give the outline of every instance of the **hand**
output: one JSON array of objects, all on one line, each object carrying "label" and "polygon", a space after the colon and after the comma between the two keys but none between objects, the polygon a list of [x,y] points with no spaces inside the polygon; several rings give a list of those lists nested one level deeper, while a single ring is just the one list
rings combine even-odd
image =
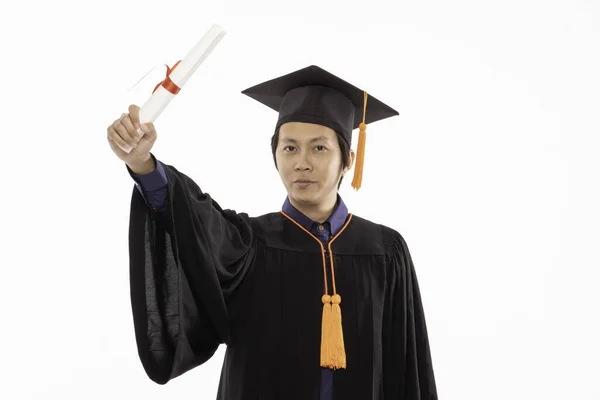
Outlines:
[{"label": "hand", "polygon": [[[152,123],[147,123],[140,126],[139,115],[140,108],[135,105],[129,105],[129,113],[124,113],[120,118],[116,120],[107,128],[108,140],[113,151],[117,156],[120,159],[130,166],[146,163],[151,159],[150,152],[157,138],[157,133]],[[138,128],[143,133],[143,137],[138,134]],[[122,149],[130,149],[132,150],[128,153]]]}]

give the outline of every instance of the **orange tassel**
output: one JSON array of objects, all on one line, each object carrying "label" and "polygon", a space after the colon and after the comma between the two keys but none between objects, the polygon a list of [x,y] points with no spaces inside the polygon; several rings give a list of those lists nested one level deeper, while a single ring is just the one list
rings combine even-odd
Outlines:
[{"label": "orange tassel", "polygon": [[363,115],[363,119],[359,126],[359,137],[357,149],[357,153],[355,171],[352,183],[352,187],[356,190],[359,190],[362,184],[363,173],[364,165],[365,149],[366,141],[366,115],[367,99],[368,95],[366,91],[364,93]]},{"label": "orange tassel", "polygon": [[340,309],[341,296],[337,294],[332,297],[332,332],[333,360],[331,368],[335,369],[346,368],[346,359],[344,339],[342,324],[341,307]]},{"label": "orange tassel", "polygon": [[325,294],[322,296],[323,308],[322,322],[321,353],[321,358],[320,362],[321,366],[325,366],[329,364],[332,358],[332,353],[331,334],[332,326],[331,322],[332,318],[331,296]]},{"label": "orange tassel", "polygon": [[341,315],[341,309],[339,305],[341,302],[341,298],[338,294],[331,296],[325,295],[321,298],[324,304],[322,327],[321,356],[321,366],[333,369],[339,369],[346,368],[346,358]]},{"label": "orange tassel", "polygon": [[283,215],[318,242],[321,248],[322,253],[325,293],[322,297],[323,308],[322,312],[321,341],[320,366],[332,369],[339,369],[346,368],[346,356],[342,324],[341,307],[340,309],[341,297],[337,292],[335,278],[335,269],[331,245],[345,229],[352,219],[353,215],[349,213],[349,217],[342,229],[331,239],[328,245],[329,251],[332,257],[330,257],[333,289],[333,297],[328,294],[325,254],[324,248],[320,240],[309,231],[282,211],[280,212]]},{"label": "orange tassel", "polygon": [[365,148],[366,142],[366,124],[362,123],[358,126],[360,128],[356,162],[355,171],[354,177],[352,183],[352,187],[356,190],[360,189],[362,183],[364,163]]}]

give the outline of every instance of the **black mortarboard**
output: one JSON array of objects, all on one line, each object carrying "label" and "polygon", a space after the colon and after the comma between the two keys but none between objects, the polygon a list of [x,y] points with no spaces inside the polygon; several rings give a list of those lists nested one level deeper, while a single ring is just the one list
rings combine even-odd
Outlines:
[{"label": "black mortarboard", "polygon": [[277,132],[281,125],[288,122],[305,122],[323,125],[331,128],[351,147],[352,131],[360,127],[360,133],[354,179],[352,185],[357,191],[361,186],[364,157],[364,148],[366,137],[366,125],[386,118],[398,115],[398,112],[370,95],[367,99],[367,92],[314,65],[279,77],[246,89],[242,93],[277,111],[279,115],[275,130]]}]

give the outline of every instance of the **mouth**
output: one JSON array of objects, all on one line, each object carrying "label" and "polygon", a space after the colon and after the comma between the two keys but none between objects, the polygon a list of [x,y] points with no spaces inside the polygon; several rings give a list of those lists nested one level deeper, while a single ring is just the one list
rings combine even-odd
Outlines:
[{"label": "mouth", "polygon": [[313,183],[315,183],[314,181],[304,180],[297,180],[293,183],[298,187],[302,188],[306,188],[310,187]]},{"label": "mouth", "polygon": [[304,184],[315,183],[315,181],[305,180],[297,180],[293,182],[295,183],[299,183]]}]

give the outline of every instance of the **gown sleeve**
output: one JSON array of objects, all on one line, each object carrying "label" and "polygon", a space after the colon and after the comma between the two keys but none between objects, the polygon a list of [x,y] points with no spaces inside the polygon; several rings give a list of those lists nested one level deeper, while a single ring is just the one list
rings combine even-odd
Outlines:
[{"label": "gown sleeve", "polygon": [[387,260],[391,268],[391,281],[385,304],[383,338],[384,362],[384,387],[386,399],[421,400],[437,400],[438,398],[425,315],[414,265],[407,245],[403,237],[396,232],[393,238],[388,245]]},{"label": "gown sleeve", "polygon": [[223,209],[191,179],[171,166],[164,164],[168,180],[168,201],[163,212],[153,209],[147,205],[139,191],[134,187],[131,204],[129,233],[130,275],[130,291],[135,335],[139,358],[149,378],[159,384],[165,384],[172,379],[204,363],[212,357],[220,344],[227,343],[230,333],[232,306],[244,277],[251,269],[255,249],[253,232],[247,214]]}]

